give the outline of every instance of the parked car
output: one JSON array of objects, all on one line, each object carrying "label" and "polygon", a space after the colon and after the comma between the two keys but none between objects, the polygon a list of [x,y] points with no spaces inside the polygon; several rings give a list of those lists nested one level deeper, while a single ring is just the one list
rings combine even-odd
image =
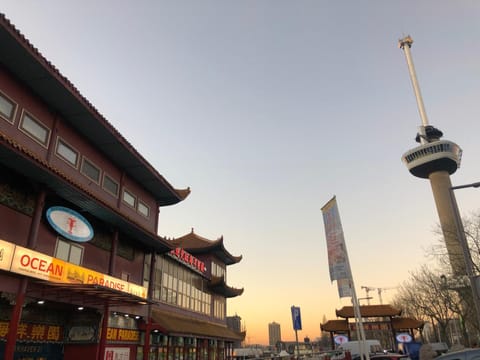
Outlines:
[{"label": "parked car", "polygon": [[386,353],[382,354],[372,355],[370,357],[371,360],[411,360],[409,356],[407,354],[393,353]]},{"label": "parked car", "polygon": [[447,353],[446,353],[435,358],[435,360],[480,360],[480,348],[469,348],[461,350]]}]

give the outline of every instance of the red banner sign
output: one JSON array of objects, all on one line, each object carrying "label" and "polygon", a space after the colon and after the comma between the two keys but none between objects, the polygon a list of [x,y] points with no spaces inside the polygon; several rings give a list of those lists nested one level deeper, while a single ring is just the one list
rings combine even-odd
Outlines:
[{"label": "red banner sign", "polygon": [[201,261],[183,249],[181,248],[177,248],[170,251],[170,254],[187,265],[203,274],[204,273],[206,272],[206,268],[205,263]]}]

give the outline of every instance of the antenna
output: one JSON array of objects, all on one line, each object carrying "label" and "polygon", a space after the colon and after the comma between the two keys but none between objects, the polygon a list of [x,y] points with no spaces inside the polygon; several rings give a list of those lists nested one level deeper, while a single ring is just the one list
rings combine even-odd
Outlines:
[{"label": "antenna", "polygon": [[[403,49],[405,54],[411,80],[415,95],[419,112],[422,122],[423,127],[429,126],[429,124],[424,105],[417,79],[415,70],[413,62],[411,55],[410,49],[413,43],[413,40],[410,35],[399,40],[399,48]],[[422,143],[426,142],[425,139],[422,139]]]}]

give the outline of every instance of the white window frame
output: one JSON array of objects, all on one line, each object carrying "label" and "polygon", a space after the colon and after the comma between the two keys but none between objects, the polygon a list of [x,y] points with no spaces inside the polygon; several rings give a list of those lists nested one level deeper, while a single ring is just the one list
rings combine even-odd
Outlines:
[{"label": "white window frame", "polygon": [[13,107],[11,118],[10,118],[1,112],[0,113],[0,118],[1,118],[8,122],[12,124],[14,124],[16,113],[17,113],[18,105],[15,101],[5,94],[4,92],[0,91],[0,97],[1,97],[7,102],[11,103]]},{"label": "white window frame", "polygon": [[[89,159],[87,157],[83,156],[82,155],[82,159],[80,167],[80,172],[87,178],[99,185],[102,178],[102,169]],[[85,163],[87,163],[98,170],[98,179],[95,179],[91,177],[83,171],[83,167]]]},{"label": "white window frame", "polygon": [[[62,138],[61,137],[57,137],[57,139],[55,149],[55,153],[57,157],[64,161],[69,165],[77,169],[79,165],[81,156],[79,151],[77,150]],[[76,159],[75,163],[73,163],[65,156],[59,151],[60,144],[72,152],[76,154]]]},{"label": "white window frame", "polygon": [[[68,258],[67,260],[59,258],[60,259],[77,265],[81,265],[83,262],[84,251],[84,247],[70,242],[62,238],[57,238],[57,241],[55,247],[55,257],[58,258],[57,255],[58,247],[60,242],[65,244],[69,246],[69,251]],[[81,250],[81,254],[79,263],[77,263],[71,262],[71,251],[72,247],[76,248]]]},{"label": "white window frame", "polygon": [[[120,190],[120,185],[113,177],[108,174],[104,172],[102,180],[102,188],[108,193],[116,198],[118,198]],[[110,189],[105,186],[105,180],[106,178],[117,186],[117,190],[116,193],[113,193]]]},{"label": "white window frame", "polygon": [[[126,204],[134,209],[136,209],[137,199],[137,197],[129,190],[125,188],[124,187],[122,194],[122,201]],[[129,203],[125,198],[125,194],[128,194],[133,200],[133,204]]]},{"label": "white window frame", "polygon": [[[137,205],[137,212],[141,215],[147,218],[151,217],[150,216],[150,207],[144,202],[139,199],[138,198]],[[141,210],[142,206],[144,209],[145,207],[146,213]]]},{"label": "white window frame", "polygon": [[[18,126],[19,130],[36,142],[47,149],[50,139],[51,133],[51,129],[26,110],[25,109],[22,113]],[[35,134],[24,127],[24,121],[26,117],[27,117],[40,128],[43,128],[46,132],[46,138],[43,140]]]}]

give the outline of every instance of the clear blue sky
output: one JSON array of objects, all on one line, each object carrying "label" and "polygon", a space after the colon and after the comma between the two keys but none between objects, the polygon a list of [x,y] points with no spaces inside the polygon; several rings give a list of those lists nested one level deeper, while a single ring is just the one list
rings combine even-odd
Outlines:
[{"label": "clear blue sky", "polygon": [[[412,177],[400,160],[405,151],[417,145],[414,140],[420,121],[403,52],[397,46],[398,39],[409,34],[414,38],[412,53],[430,123],[443,131],[446,139],[458,143],[464,150],[462,166],[451,179],[455,185],[480,181],[480,1],[294,1],[270,0],[225,1],[116,1],[2,0],[2,11],[13,23],[145,157],[175,188],[191,187],[192,193],[183,203],[161,209],[159,234],[178,238],[194,228],[197,234],[214,240],[223,235],[227,249],[234,255],[243,255],[242,262],[229,268],[229,285],[245,289],[243,296],[228,301],[228,315],[238,314],[245,321],[248,343],[268,343],[268,322],[281,323],[283,340],[294,340],[289,306],[301,306],[303,328],[298,337],[319,337],[322,319],[334,319],[334,310],[350,303],[339,300],[336,287],[329,279],[324,230],[320,208],[336,194],[358,296],[365,296],[359,286],[394,287],[408,279],[409,273],[428,261],[425,250],[436,241],[433,231],[439,221],[428,181]],[[468,189],[457,192],[460,209],[465,213],[479,208],[480,192]]]}]

